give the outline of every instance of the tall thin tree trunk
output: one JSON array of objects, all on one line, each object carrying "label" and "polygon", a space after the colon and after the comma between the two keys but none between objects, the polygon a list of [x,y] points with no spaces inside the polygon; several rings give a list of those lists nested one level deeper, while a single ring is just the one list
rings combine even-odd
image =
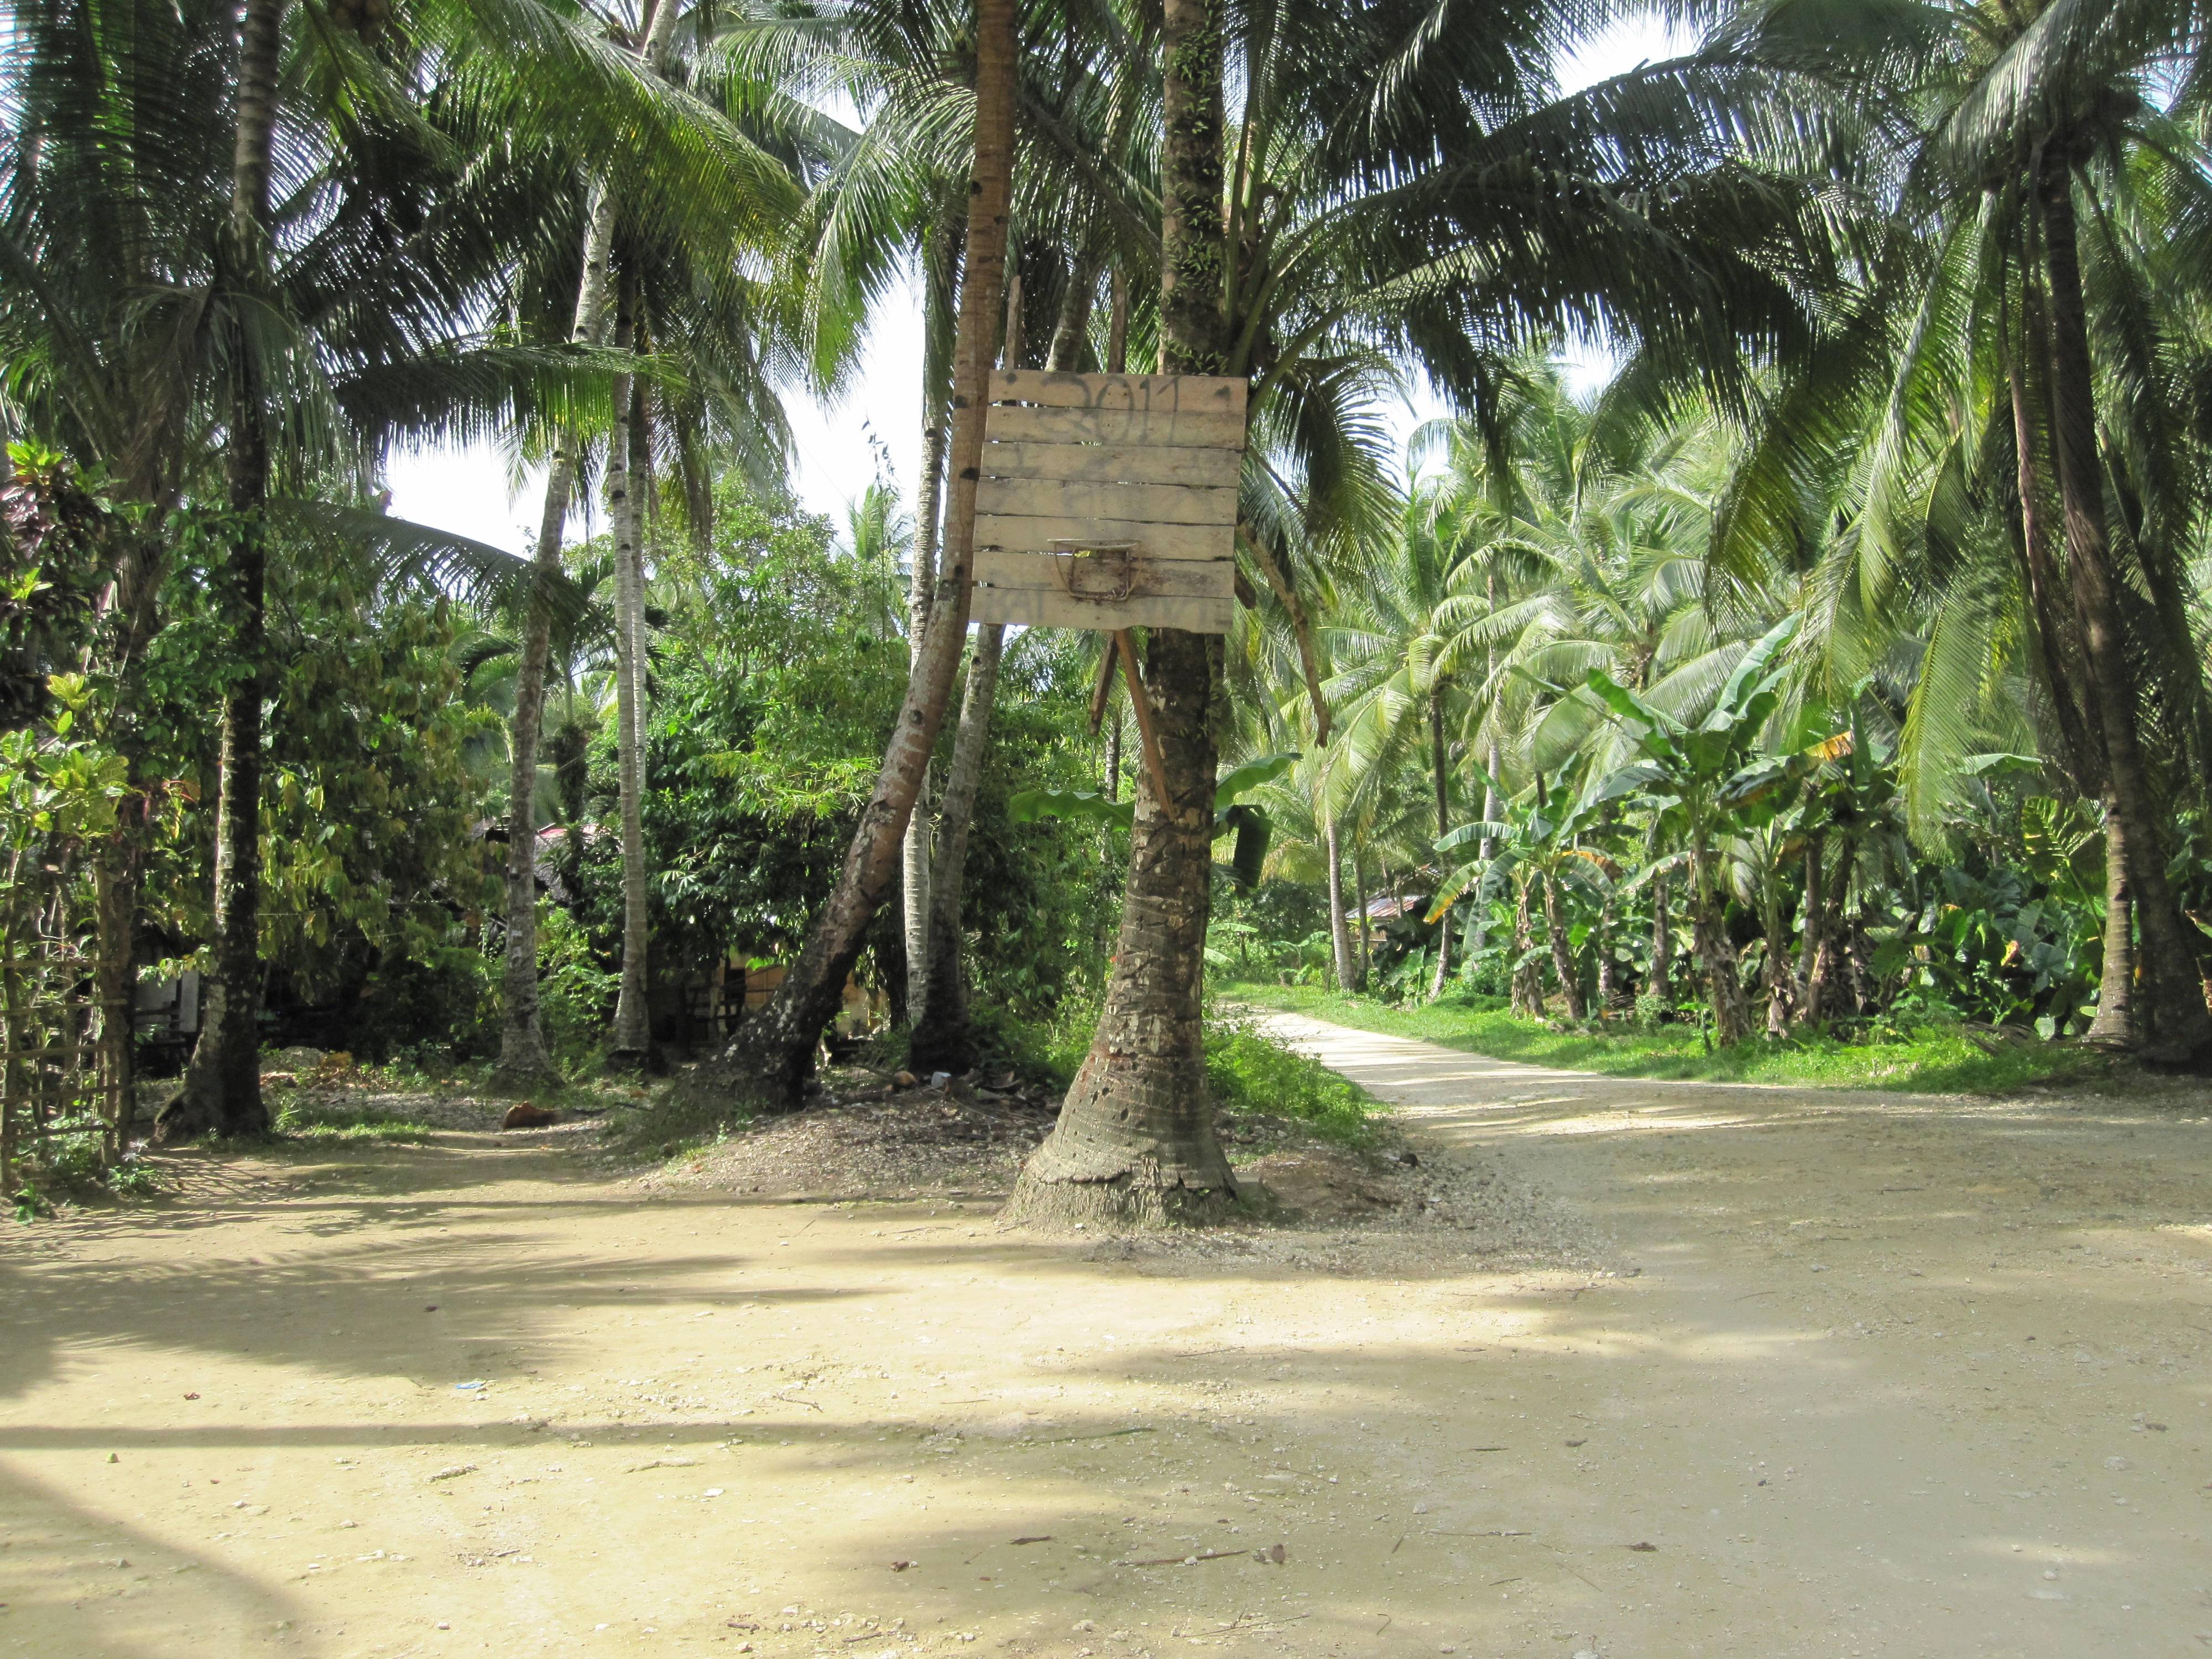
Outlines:
[{"label": "tall thin tree trunk", "polygon": [[[540,1027],[538,955],[535,794],[553,617],[542,593],[529,606],[518,674],[511,742],[512,758],[505,904],[502,1042],[494,1086],[507,1091],[521,1091],[558,1079]],[[606,298],[615,213],[613,193],[603,186],[594,191],[587,216],[579,295],[570,337],[575,345],[596,344]],[[583,446],[581,434],[568,433],[557,446],[549,472],[534,561],[534,574],[542,586],[561,574],[563,536]]]},{"label": "tall thin tree trunk", "polygon": [[[624,926],[622,964],[611,1059],[617,1063],[641,1066],[647,1061],[651,1043],[647,998],[644,862],[641,815],[641,712],[642,674],[635,618],[642,605],[640,559],[643,455],[637,453],[634,376],[619,376],[609,459],[609,504],[615,538],[614,562],[618,811]],[[640,333],[640,284],[634,272],[625,269],[619,278],[615,343],[617,351],[635,350]]]},{"label": "tall thin tree trunk", "polygon": [[916,1070],[965,1072],[975,1065],[962,926],[965,854],[988,739],[989,719],[1003,648],[1005,627],[991,623],[977,629],[953,754],[946,776],[936,860],[933,866],[929,927],[928,999],[910,1044],[910,1062]]},{"label": "tall thin tree trunk", "polygon": [[1364,849],[1359,837],[1355,831],[1352,855],[1356,912],[1358,918],[1358,957],[1354,988],[1364,993],[1369,988],[1371,972],[1371,945],[1369,892],[1366,884],[1364,861]]},{"label": "tall thin tree trunk", "polygon": [[1018,41],[1014,0],[977,0],[975,156],[970,182],[948,460],[951,486],[939,578],[923,653],[915,667],[872,797],[862,811],[836,887],[782,985],[766,1007],[744,1023],[721,1058],[688,1074],[686,1092],[711,1103],[741,1090],[770,1107],[797,1104],[821,1033],[842,1006],[842,989],[866,944],[866,933],[899,865],[905,831],[942,724],[967,632],[972,585],[974,525],[998,297],[1001,290],[1008,227]]},{"label": "tall thin tree trunk", "polygon": [[1336,820],[1333,812],[1324,818],[1324,836],[1328,864],[1327,882],[1334,975],[1338,990],[1348,994],[1356,989],[1356,973],[1346,913],[1343,884],[1343,858]]},{"label": "tall thin tree trunk", "polygon": [[2102,477],[2097,448],[2094,383],[2078,260],[2070,171],[2063,157],[2052,156],[2039,183],[2050,287],[2051,382],[2058,473],[2070,575],[2085,652],[2099,706],[2106,783],[2108,862],[2117,851],[2139,931],[2140,1012],[2147,1059],[2184,1061],[2212,1044],[2212,1014],[2206,1008],[2202,980],[2168,881],[2157,829],[2155,796],[2139,744],[2136,685],[2126,645],[2106,526]]},{"label": "tall thin tree trunk", "polygon": [[[261,863],[258,839],[265,629],[266,535],[264,516],[270,465],[261,368],[242,324],[233,324],[233,380],[227,462],[228,503],[237,526],[227,575],[236,680],[224,698],[220,747],[221,781],[216,837],[214,969],[204,1001],[203,1028],[181,1094],[156,1122],[160,1139],[182,1139],[214,1129],[229,1136],[266,1133],[270,1124],[258,1081],[258,908]],[[283,0],[247,0],[241,25],[228,258],[234,304],[264,295],[270,274],[269,197]]]},{"label": "tall thin tree trunk", "polygon": [[[2022,284],[2024,351],[2007,351],[2008,387],[2014,420],[2019,514],[2019,550],[2030,599],[2043,681],[2057,719],[2064,767],[2078,793],[2095,795],[2106,803],[2106,920],[2096,1011],[2086,1036],[2092,1042],[2130,1048],[2136,1043],[2133,922],[2127,879],[2125,829],[2112,813],[2101,738],[2103,722],[2100,697],[2086,663],[2079,617],[2062,599],[2064,578],[2052,553],[2046,518],[2039,436],[2055,425],[2049,393],[2051,341],[2043,296],[2033,278]],[[2033,414],[2034,392],[2042,393],[2043,421]],[[2033,393],[2029,386],[2030,369],[2038,370]]]},{"label": "tall thin tree trunk", "polygon": [[1650,953],[1647,974],[1647,994],[1656,999],[1662,1011],[1668,1007],[1673,1000],[1672,969],[1673,945],[1670,910],[1670,873],[1662,872],[1652,882],[1653,927]]},{"label": "tall thin tree trunk", "polygon": [[1799,976],[1802,986],[1794,1021],[1800,1029],[1815,1028],[1826,1017],[1821,1006],[1825,988],[1818,973],[1826,917],[1824,883],[1825,831],[1816,829],[1808,835],[1804,858],[1804,887]]},{"label": "tall thin tree trunk", "polygon": [[[1445,687],[1441,680],[1431,685],[1430,697],[1431,761],[1436,801],[1437,836],[1440,840],[1449,830],[1450,807],[1447,744],[1444,734],[1443,712]],[[1450,954],[1450,920],[1449,915],[1439,921],[1435,968],[1429,989],[1429,1000],[1433,1001],[1441,997],[1447,981]]]},{"label": "tall thin tree trunk", "polygon": [[[937,854],[932,867],[926,999],[914,1033],[910,1060],[917,1069],[967,1072],[975,1063],[963,945],[964,860],[993,714],[1005,635],[1004,626],[992,623],[978,629],[951,765],[940,805]],[[1079,355],[1091,299],[1083,285],[1095,290],[1098,270],[1078,266],[1055,326],[1053,355],[1045,367],[1056,371],[1072,368]],[[1006,313],[1006,368],[1025,367],[1018,352],[1024,333],[1018,279],[1009,283]]]},{"label": "tall thin tree trunk", "polygon": [[[908,600],[910,675],[919,666],[925,648],[934,583],[946,445],[949,387],[939,380],[936,366],[949,355],[936,337],[947,331],[953,297],[951,283],[933,282],[933,271],[925,270],[926,305],[921,472],[917,489],[915,542]],[[907,959],[907,1016],[909,1024],[920,1022],[926,1004],[928,977],[931,842],[927,763],[902,843],[902,928]],[[948,230],[933,232],[932,246],[952,240]]]},{"label": "tall thin tree trunk", "polygon": [[[1218,1219],[1229,1212],[1236,1188],[1218,1140],[1206,1085],[1202,1020],[1204,945],[1210,913],[1216,749],[1212,723],[1214,647],[1206,636],[1164,628],[1149,631],[1147,684],[1128,691],[1152,698],[1169,799],[1140,781],[1118,955],[1094,1044],[1066,1098],[1054,1132],[1026,1164],[1007,1211],[1017,1220],[1151,1224]],[[1223,285],[1227,250],[1222,217],[1223,0],[1164,0],[1162,286],[1163,369],[1173,374],[1222,373]]]}]

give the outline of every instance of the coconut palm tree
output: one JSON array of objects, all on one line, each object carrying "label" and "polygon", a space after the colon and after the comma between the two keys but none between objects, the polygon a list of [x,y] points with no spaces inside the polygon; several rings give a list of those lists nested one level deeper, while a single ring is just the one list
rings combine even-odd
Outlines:
[{"label": "coconut palm tree", "polygon": [[[1903,632],[1926,641],[1905,752],[1906,795],[1924,831],[1968,754],[1991,747],[2008,702],[2032,708],[2042,749],[2075,788],[2105,801],[2109,927],[2096,1035],[2176,1060],[2212,1043],[2212,1024],[2160,841],[2160,798],[2202,779],[2208,703],[2187,614],[2185,549],[2203,511],[2178,397],[2185,368],[2162,342],[2191,337],[2170,324],[2193,307],[2164,275],[2197,258],[2205,173],[2195,131],[2207,14],[2200,4],[2051,1],[2010,7],[1929,3],[1838,12],[1790,3],[1754,8],[1732,27],[1735,49],[1802,78],[1808,104],[1884,136],[1879,164],[1847,182],[1881,198],[1893,233],[1868,240],[1867,281],[1769,410],[1716,531],[1717,568],[1732,576],[1776,548],[1824,551],[1815,580],[1837,690],[1858,679]],[[2148,755],[2160,750],[2185,759],[2167,790]]]}]

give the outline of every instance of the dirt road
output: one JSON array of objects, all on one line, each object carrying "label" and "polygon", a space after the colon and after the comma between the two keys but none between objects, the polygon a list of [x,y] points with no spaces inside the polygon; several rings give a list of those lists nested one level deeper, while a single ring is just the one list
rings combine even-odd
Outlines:
[{"label": "dirt road", "polygon": [[456,1133],[431,1145],[179,1160],[185,1191],[159,1206],[43,1222],[0,1240],[0,1656],[580,1655],[899,1656],[955,1651],[1158,1659],[1178,1650],[1356,1656],[2180,1655],[2212,1646],[2209,1099],[1979,1103],[1594,1080],[1285,1019],[1282,1026],[1401,1109],[1424,1158],[1478,1155],[1536,1181],[1602,1235],[1601,1267],[1484,1269],[1450,1252],[1363,1274],[1223,1249],[1138,1250],[995,1232],[990,1199],[831,1205],[613,1179],[552,1146]]}]

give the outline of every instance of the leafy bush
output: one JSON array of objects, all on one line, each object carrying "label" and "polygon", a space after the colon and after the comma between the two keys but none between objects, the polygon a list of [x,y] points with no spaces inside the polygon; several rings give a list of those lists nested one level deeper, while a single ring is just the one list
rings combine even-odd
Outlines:
[{"label": "leafy bush", "polygon": [[1266,1114],[1294,1120],[1322,1137],[1351,1146],[1363,1146],[1371,1139],[1373,1102],[1358,1087],[1322,1067],[1316,1060],[1297,1053],[1264,1029],[1258,1015],[1249,1011],[1212,1008],[1206,1017],[1205,1036],[1208,1089],[1218,1110]]},{"label": "leafy bush", "polygon": [[543,1036],[556,1066],[572,1079],[597,1067],[619,988],[619,974],[603,969],[592,951],[584,929],[565,909],[549,904],[540,906],[538,940],[540,1024]]}]

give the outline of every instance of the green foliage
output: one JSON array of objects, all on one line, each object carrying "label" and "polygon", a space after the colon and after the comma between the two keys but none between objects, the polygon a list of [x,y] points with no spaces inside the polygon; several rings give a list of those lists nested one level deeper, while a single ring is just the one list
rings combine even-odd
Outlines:
[{"label": "green foliage", "polygon": [[2073,1045],[2016,1042],[1984,1048],[1954,1022],[1925,1021],[1884,1040],[1853,1042],[1823,1037],[1711,1048],[1694,1024],[1642,1026],[1624,1033],[1558,1030],[1511,1014],[1497,998],[1453,995],[1418,1008],[1392,1007],[1375,1000],[1304,988],[1224,986],[1223,994],[1259,1007],[1304,1013],[1358,1029],[1413,1037],[1492,1058],[1615,1076],[1936,1093],[1999,1093],[2030,1084],[2057,1081],[2094,1086],[2124,1079],[2126,1069],[2101,1054]]},{"label": "green foliage", "polygon": [[316,1097],[290,1096],[281,1098],[275,1115],[274,1129],[280,1137],[305,1142],[423,1144],[438,1132],[434,1126],[401,1115]]},{"label": "green foliage", "polygon": [[542,1034],[555,1063],[564,1074],[575,1079],[596,1066],[602,1058],[621,977],[600,965],[582,928],[565,909],[541,902],[538,919],[539,1006]]},{"label": "green foliage", "polygon": [[1363,1091],[1267,1032],[1251,1012],[1215,1005],[1208,1007],[1205,1027],[1207,1088],[1217,1110],[1242,1114],[1263,1114],[1290,1120],[1322,1139],[1359,1148],[1371,1143],[1373,1102]]}]

